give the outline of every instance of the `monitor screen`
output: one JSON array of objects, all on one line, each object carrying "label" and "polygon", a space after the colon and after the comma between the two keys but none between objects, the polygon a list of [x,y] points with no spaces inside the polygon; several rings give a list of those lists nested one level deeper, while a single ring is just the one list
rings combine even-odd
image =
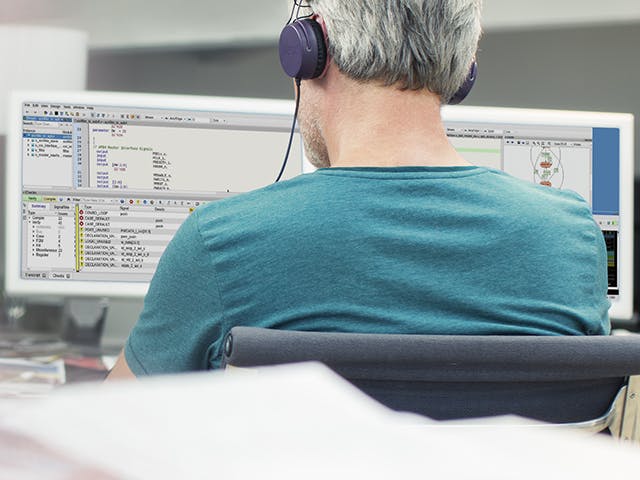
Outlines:
[{"label": "monitor screen", "polygon": [[[186,217],[199,205],[272,184],[281,168],[292,125],[293,101],[93,93],[47,94],[24,93],[15,95],[8,163],[8,236],[7,289],[10,293],[56,295],[143,296],[164,250]],[[300,174],[304,168],[300,137],[296,134],[283,180]]]},{"label": "monitor screen", "polygon": [[455,149],[470,163],[504,171],[513,176],[547,188],[572,190],[582,196],[589,205],[595,220],[602,231],[608,254],[608,295],[612,305],[609,316],[616,319],[628,319],[632,317],[633,267],[633,119],[632,115],[555,111],[464,107],[444,107],[443,112],[447,134]]}]

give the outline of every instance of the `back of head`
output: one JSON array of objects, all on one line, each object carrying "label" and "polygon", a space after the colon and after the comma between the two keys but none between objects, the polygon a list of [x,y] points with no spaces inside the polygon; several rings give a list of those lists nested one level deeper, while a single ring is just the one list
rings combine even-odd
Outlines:
[{"label": "back of head", "polygon": [[329,40],[329,53],[342,73],[355,80],[365,82],[375,81],[405,89],[417,90],[426,89],[440,96],[443,102],[448,101],[465,81],[476,52],[481,31],[480,20],[481,0],[310,0],[309,5],[314,12],[322,16],[326,24]]}]

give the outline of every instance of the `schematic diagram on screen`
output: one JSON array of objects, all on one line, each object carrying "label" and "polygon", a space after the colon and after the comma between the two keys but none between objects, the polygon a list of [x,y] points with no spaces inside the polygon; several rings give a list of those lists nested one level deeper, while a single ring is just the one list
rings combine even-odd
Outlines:
[{"label": "schematic diagram on screen", "polygon": [[562,189],[564,185],[565,172],[562,162],[562,150],[559,148],[552,148],[547,145],[542,147],[531,147],[530,155],[533,172],[533,182],[544,186]]},{"label": "schematic diagram on screen", "polygon": [[581,195],[590,205],[592,198],[592,169],[591,162],[592,152],[590,142],[570,142],[559,140],[516,139],[505,142],[503,163],[505,172],[513,176],[534,184],[540,187],[562,190],[570,190]]}]

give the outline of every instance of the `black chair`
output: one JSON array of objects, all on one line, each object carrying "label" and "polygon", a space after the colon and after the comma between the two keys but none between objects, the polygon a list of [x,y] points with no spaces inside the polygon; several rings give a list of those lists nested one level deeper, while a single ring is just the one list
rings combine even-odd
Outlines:
[{"label": "black chair", "polygon": [[310,361],[322,362],[370,396],[394,410],[414,412],[439,420],[464,419],[513,414],[545,422],[596,431],[609,429],[615,437],[640,441],[640,335],[618,336],[463,336],[364,334],[290,331],[235,326],[225,340],[224,367],[253,367]]}]

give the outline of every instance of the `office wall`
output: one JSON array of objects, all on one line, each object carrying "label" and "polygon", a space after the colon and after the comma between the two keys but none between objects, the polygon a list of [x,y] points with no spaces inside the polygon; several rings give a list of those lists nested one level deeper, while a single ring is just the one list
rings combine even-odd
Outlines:
[{"label": "office wall", "polygon": [[89,65],[88,86],[89,90],[108,90],[142,92],[260,97],[277,98],[293,98],[292,82],[280,70],[277,46],[266,46],[212,50],[162,51],[118,53],[98,52],[90,55]]}]

